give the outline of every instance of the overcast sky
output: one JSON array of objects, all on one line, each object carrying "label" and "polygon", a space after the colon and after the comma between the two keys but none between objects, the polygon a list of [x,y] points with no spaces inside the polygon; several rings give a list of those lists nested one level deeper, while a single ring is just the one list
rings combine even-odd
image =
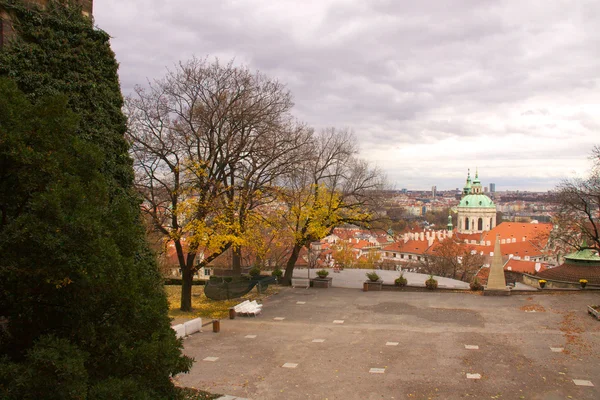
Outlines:
[{"label": "overcast sky", "polygon": [[123,94],[130,93],[134,85],[164,76],[166,69],[180,60],[208,56],[249,66],[285,83],[295,97],[294,115],[317,129],[328,126],[349,127],[355,132],[362,156],[384,169],[393,188],[425,189],[437,184],[438,190],[463,186],[467,170],[478,167],[483,185],[495,182],[497,189],[549,190],[563,178],[585,175],[590,165],[587,158],[592,146],[600,144],[600,0],[535,1],[347,0],[94,0],[95,25],[112,35],[112,46],[119,62]]}]

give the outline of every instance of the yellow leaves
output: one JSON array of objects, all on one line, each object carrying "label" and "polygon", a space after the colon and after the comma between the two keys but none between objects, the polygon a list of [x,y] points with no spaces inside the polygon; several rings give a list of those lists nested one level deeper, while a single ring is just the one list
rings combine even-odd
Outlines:
[{"label": "yellow leaves", "polygon": [[56,289],[60,289],[65,287],[74,282],[68,277],[64,277],[66,278],[55,280],[53,280],[49,279],[45,281],[48,283],[54,285]]}]

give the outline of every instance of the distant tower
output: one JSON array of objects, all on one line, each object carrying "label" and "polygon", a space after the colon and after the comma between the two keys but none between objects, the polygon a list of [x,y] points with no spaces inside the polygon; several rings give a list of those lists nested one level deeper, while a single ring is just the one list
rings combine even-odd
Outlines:
[{"label": "distant tower", "polygon": [[469,170],[465,187],[463,188],[462,197],[457,208],[458,214],[458,223],[457,231],[460,233],[479,233],[490,230],[496,226],[496,206],[490,198],[484,194],[482,186],[478,176],[478,171],[476,171],[475,179],[471,181]]},{"label": "distant tower", "polygon": [[432,197],[435,199],[437,192],[437,188],[436,186],[432,186]]},{"label": "distant tower", "polygon": [[495,183],[490,183],[489,186],[489,190],[491,193],[495,193]]},{"label": "distant tower", "polygon": [[447,229],[450,233],[453,229],[453,225],[452,220],[451,211],[449,211],[447,227]]}]

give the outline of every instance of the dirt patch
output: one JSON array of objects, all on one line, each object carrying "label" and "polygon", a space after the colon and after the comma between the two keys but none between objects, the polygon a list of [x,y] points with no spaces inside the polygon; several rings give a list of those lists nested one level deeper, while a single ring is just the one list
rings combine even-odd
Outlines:
[{"label": "dirt patch", "polygon": [[448,308],[435,308],[431,307],[427,308],[416,307],[406,303],[390,303],[382,303],[371,306],[357,306],[358,309],[382,314],[393,315],[408,315],[424,319],[431,322],[435,322],[447,324],[452,324],[475,327],[484,327],[484,320],[478,312],[466,309]]}]

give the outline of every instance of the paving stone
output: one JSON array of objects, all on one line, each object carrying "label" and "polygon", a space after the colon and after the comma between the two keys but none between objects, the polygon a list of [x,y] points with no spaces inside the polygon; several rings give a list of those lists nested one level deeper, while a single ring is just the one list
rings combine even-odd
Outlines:
[{"label": "paving stone", "polygon": [[216,399],[217,400],[235,400],[240,399],[234,396],[229,395],[225,395],[223,396],[222,396]]},{"label": "paving stone", "polygon": [[386,346],[398,346],[399,342],[386,342]]},{"label": "paving stone", "polygon": [[344,320],[334,320],[333,323],[336,324],[343,324],[344,322]]},{"label": "paving stone", "polygon": [[302,305],[307,303],[303,301],[302,301],[297,301],[296,304]]},{"label": "paving stone", "polygon": [[295,368],[299,365],[296,363],[286,363],[281,367],[286,368]]},{"label": "paving stone", "polygon": [[385,368],[371,368],[369,371],[369,373],[377,374],[381,374],[385,373]]},{"label": "paving stone", "polygon": [[574,384],[578,386],[583,386],[594,387],[594,385],[591,381],[587,380],[585,380],[573,379]]},{"label": "paving stone", "polygon": [[212,362],[216,361],[220,358],[218,357],[207,357],[203,359],[203,361],[207,361]]},{"label": "paving stone", "polygon": [[282,321],[286,318],[284,317],[277,317],[273,318],[275,321]]},{"label": "paving stone", "polygon": [[477,373],[475,374],[471,374],[467,373],[466,376],[469,379],[481,379],[481,374]]},{"label": "paving stone", "polygon": [[322,343],[326,340],[324,339],[313,339],[312,342],[315,343]]},{"label": "paving stone", "polygon": [[245,338],[252,339],[256,338],[258,336],[256,335],[246,335]]},{"label": "paving stone", "polygon": [[563,352],[564,350],[564,348],[556,348],[552,347],[550,348],[552,352]]},{"label": "paving stone", "polygon": [[465,349],[476,350],[480,349],[479,348],[479,346],[477,345],[465,345]]}]

